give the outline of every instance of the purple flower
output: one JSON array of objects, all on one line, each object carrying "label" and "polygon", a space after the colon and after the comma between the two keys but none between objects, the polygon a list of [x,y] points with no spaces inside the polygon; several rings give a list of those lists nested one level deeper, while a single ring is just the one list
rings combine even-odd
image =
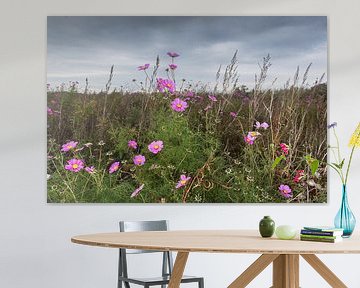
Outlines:
[{"label": "purple flower", "polygon": [[193,97],[194,96],[194,92],[190,91],[187,91],[186,95],[184,96],[189,97]]},{"label": "purple flower", "polygon": [[281,184],[279,187],[280,194],[284,197],[287,198],[291,198],[293,195],[291,188],[287,185]]},{"label": "purple flower", "polygon": [[167,52],[167,55],[173,58],[180,56],[178,53],[174,52]]},{"label": "purple flower", "polygon": [[141,191],[144,187],[144,184],[142,184],[142,185],[135,189],[131,195],[130,197],[132,198],[137,196]]},{"label": "purple flower", "polygon": [[175,64],[169,64],[169,68],[172,70],[175,70],[178,66]]},{"label": "purple flower", "polygon": [[208,97],[211,101],[216,102],[217,102],[217,100],[216,96],[212,95],[209,95]]},{"label": "purple flower", "polygon": [[247,144],[252,145],[253,145],[256,138],[257,137],[254,137],[249,134],[245,136],[244,135],[244,140]]},{"label": "purple flower", "polygon": [[49,107],[47,107],[47,114],[49,115],[53,115],[54,114],[53,110]]},{"label": "purple flower", "polygon": [[177,98],[175,99],[171,102],[171,106],[172,110],[176,111],[177,112],[181,112],[185,111],[188,106],[187,102],[180,99],[181,98]]},{"label": "purple flower", "polygon": [[109,169],[109,173],[111,174],[117,171],[120,167],[120,162],[116,162],[112,163]]},{"label": "purple flower", "polygon": [[337,126],[337,122],[334,122],[330,124],[326,127],[329,129],[334,128]]},{"label": "purple flower", "polygon": [[128,143],[128,147],[132,149],[137,149],[138,145],[136,141],[134,140],[129,140]]},{"label": "purple flower", "polygon": [[269,126],[269,124],[265,122],[261,123],[258,121],[257,120],[254,126],[257,130],[258,129],[262,128],[266,130]]},{"label": "purple flower", "polygon": [[136,155],[133,159],[134,164],[137,166],[141,166],[145,164],[146,158],[142,155]]},{"label": "purple flower", "polygon": [[69,171],[75,172],[79,172],[80,171],[84,168],[84,164],[83,160],[77,159],[74,158],[67,161],[67,165],[64,166],[65,169]]},{"label": "purple flower", "polygon": [[153,153],[154,154],[158,154],[163,148],[163,141],[159,140],[158,141],[154,141],[149,144],[148,147],[149,151]]},{"label": "purple flower", "polygon": [[289,153],[289,147],[288,145],[284,143],[280,143],[279,145],[280,145],[282,152],[286,155],[290,154]]},{"label": "purple flower", "polygon": [[266,130],[268,127],[269,129],[269,124],[265,122],[264,121],[261,125],[261,129],[262,128]]},{"label": "purple flower", "polygon": [[261,123],[258,121],[257,120],[254,126],[256,129],[260,129],[261,127]]},{"label": "purple flower", "polygon": [[165,92],[174,93],[176,88],[175,85],[175,84],[172,80],[168,79],[157,78],[157,89],[161,92]]},{"label": "purple flower", "polygon": [[150,65],[151,64],[145,64],[141,66],[139,66],[137,67],[138,71],[143,71],[148,69]]},{"label": "purple flower", "polygon": [[93,166],[89,166],[91,167],[85,167],[85,169],[84,170],[90,174],[96,173],[95,172],[95,167]]},{"label": "purple flower", "polygon": [[61,152],[66,152],[70,150],[75,148],[77,146],[78,142],[72,141],[70,141],[62,145]]},{"label": "purple flower", "polygon": [[231,117],[236,118],[237,117],[237,113],[235,112],[230,112],[230,116],[233,116]]},{"label": "purple flower", "polygon": [[177,184],[176,187],[176,189],[178,189],[182,187],[187,185],[188,181],[192,178],[190,177],[185,176],[187,175],[182,174],[180,177],[180,179]]}]

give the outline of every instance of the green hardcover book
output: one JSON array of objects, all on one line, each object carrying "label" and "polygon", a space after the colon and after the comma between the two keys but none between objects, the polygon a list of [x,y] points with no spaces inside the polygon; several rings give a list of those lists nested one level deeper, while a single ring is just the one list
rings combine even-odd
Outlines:
[{"label": "green hardcover book", "polygon": [[343,238],[340,236],[333,236],[317,235],[312,235],[304,234],[300,234],[301,237],[306,238],[322,239],[332,239]]},{"label": "green hardcover book", "polygon": [[336,239],[319,238],[304,237],[300,236],[301,241],[319,242],[330,243],[337,243],[342,241],[342,237],[334,238]]},{"label": "green hardcover book", "polygon": [[307,227],[303,227],[303,229],[313,231],[331,232],[343,232],[343,229],[341,228],[337,228],[329,226],[315,226],[311,227],[309,226],[305,226]]}]

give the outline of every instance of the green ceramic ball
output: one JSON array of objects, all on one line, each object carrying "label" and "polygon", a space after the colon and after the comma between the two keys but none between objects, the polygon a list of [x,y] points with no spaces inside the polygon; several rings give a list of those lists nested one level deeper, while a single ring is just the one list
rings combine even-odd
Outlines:
[{"label": "green ceramic ball", "polygon": [[297,231],[293,226],[287,225],[282,225],[277,227],[275,233],[277,237],[284,240],[288,240],[293,239],[296,235]]}]

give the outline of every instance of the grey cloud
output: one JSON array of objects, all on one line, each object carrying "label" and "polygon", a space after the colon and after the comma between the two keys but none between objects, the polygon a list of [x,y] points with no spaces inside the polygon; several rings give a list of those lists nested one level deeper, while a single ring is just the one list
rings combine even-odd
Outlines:
[{"label": "grey cloud", "polygon": [[254,74],[258,71],[257,63],[268,53],[272,55],[275,71],[281,75],[279,82],[287,80],[299,64],[304,70],[310,62],[314,63],[312,73],[313,80],[327,70],[327,21],[326,17],[207,17],[55,17],[48,17],[48,81],[52,84],[74,80],[84,83],[84,75],[88,74],[93,87],[101,88],[105,85],[106,75],[111,65],[115,63],[116,81],[115,85],[119,86],[130,82],[134,78],[139,78],[143,75],[136,71],[136,67],[145,63],[153,63],[158,54],[164,69],[170,60],[166,55],[166,51],[175,51],[182,55],[175,60],[179,63],[178,77],[196,81],[213,82],[216,71],[220,64],[227,64],[235,51],[239,50],[241,80],[247,85],[251,85]]}]

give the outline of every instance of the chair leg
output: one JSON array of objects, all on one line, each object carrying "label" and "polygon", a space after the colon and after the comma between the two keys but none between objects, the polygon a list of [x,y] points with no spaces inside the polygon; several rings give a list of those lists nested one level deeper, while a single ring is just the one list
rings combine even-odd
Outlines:
[{"label": "chair leg", "polygon": [[199,280],[198,285],[199,288],[204,288],[204,279],[203,278]]}]

